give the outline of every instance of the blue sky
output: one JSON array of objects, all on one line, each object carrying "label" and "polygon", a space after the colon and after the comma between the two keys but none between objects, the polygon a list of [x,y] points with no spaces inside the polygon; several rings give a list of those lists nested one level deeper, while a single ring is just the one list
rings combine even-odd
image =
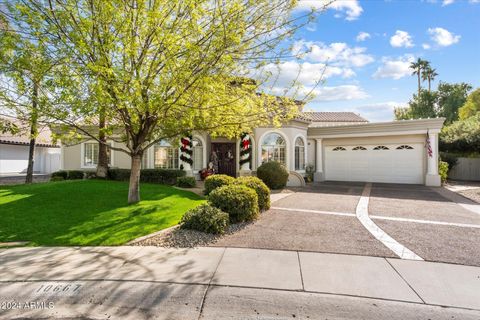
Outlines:
[{"label": "blue sky", "polygon": [[[408,66],[412,60],[419,58],[429,60],[439,75],[432,86],[435,89],[439,81],[454,82],[466,82],[476,87],[480,87],[480,0],[427,0],[423,1],[391,0],[338,0],[325,12],[317,14],[317,20],[303,28],[295,35],[293,51],[298,52],[308,52],[300,59],[287,60],[282,63],[278,91],[298,76],[306,91],[310,89],[323,71],[325,83],[315,89],[317,97],[305,107],[306,110],[327,111],[353,111],[359,113],[371,121],[388,121],[393,119],[393,107],[405,105],[411,97],[417,86],[416,78],[412,76]],[[320,6],[324,0],[300,0],[298,13],[312,6]]]}]

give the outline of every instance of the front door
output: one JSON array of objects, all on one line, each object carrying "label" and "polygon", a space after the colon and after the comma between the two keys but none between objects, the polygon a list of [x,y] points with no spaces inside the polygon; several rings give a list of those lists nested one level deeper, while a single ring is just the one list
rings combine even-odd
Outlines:
[{"label": "front door", "polygon": [[218,169],[216,173],[228,175],[234,177],[236,176],[236,152],[235,143],[212,143],[212,152],[216,153],[218,161]]}]

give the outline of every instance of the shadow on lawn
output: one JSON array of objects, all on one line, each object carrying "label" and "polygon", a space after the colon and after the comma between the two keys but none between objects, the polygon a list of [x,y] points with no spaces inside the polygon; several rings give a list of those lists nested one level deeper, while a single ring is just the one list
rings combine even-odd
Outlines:
[{"label": "shadow on lawn", "polygon": [[0,242],[26,240],[35,245],[118,245],[143,235],[163,229],[177,223],[185,211],[199,204],[203,201],[201,197],[195,194],[163,185],[147,184],[141,184],[141,202],[131,205],[127,205],[128,183],[120,182],[93,180],[83,181],[70,181],[31,185],[6,186],[0,187]]}]

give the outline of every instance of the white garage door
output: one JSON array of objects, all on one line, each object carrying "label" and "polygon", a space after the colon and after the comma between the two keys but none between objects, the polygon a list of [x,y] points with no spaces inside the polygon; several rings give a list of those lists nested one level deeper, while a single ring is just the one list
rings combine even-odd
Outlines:
[{"label": "white garage door", "polygon": [[356,181],[375,182],[396,183],[423,184],[424,180],[424,144],[412,144],[398,145],[386,144],[384,145],[339,146],[331,146],[326,147],[325,156],[325,176],[326,180],[337,181]]}]

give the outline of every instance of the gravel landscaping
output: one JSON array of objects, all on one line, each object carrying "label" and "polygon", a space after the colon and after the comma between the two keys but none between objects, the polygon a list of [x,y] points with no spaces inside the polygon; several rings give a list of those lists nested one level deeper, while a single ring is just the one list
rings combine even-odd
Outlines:
[{"label": "gravel landscaping", "polygon": [[243,229],[247,226],[256,222],[244,222],[230,225],[225,235],[218,235],[206,233],[194,230],[182,229],[178,226],[168,229],[161,233],[140,241],[135,242],[130,245],[134,246],[154,246],[176,248],[191,248],[199,246],[207,246],[213,244],[226,235],[233,234]]}]

